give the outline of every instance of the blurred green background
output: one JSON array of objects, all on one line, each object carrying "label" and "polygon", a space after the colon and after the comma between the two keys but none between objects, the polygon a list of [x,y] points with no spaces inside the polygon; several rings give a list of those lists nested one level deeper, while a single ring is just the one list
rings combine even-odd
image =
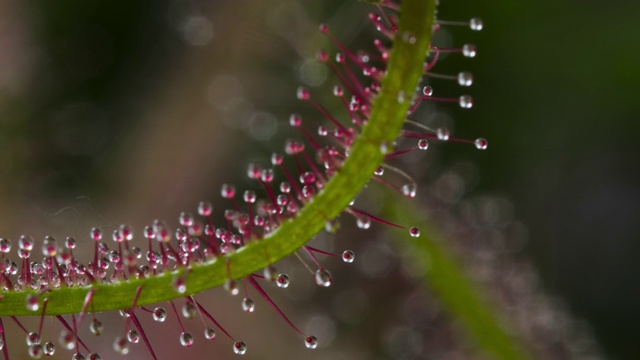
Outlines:
[{"label": "blurred green background", "polygon": [[[320,46],[332,49],[317,32],[317,24],[325,19],[344,42],[357,48],[362,38],[368,43],[374,33],[364,20],[366,4],[337,1],[145,1],[130,3],[100,1],[0,2],[0,234],[15,239],[25,231],[39,238],[48,233],[83,237],[92,225],[109,227],[124,221],[140,229],[156,217],[173,221],[182,209],[193,209],[200,199],[217,198],[220,183],[232,180],[244,187],[244,167],[253,160],[266,164],[267,158],[292,132],[284,122],[290,112],[314,113],[293,98],[300,81],[313,88],[323,82],[327,72],[310,60]],[[605,355],[613,359],[640,359],[640,290],[638,286],[640,239],[639,113],[640,53],[640,3],[632,1],[583,1],[491,2],[442,0],[440,17],[457,20],[479,16],[485,20],[485,31],[475,34],[464,28],[449,28],[436,39],[445,45],[478,44],[478,57],[471,60],[450,56],[436,68],[443,73],[471,70],[477,81],[469,91],[476,101],[473,111],[446,110],[456,124],[446,121],[457,137],[489,139],[489,149],[482,153],[468,146],[451,144],[437,147],[427,161],[434,172],[469,161],[479,173],[471,192],[510,199],[513,215],[528,227],[527,245],[514,256],[533,260],[545,290],[562,299],[571,314],[588,322]],[[445,84],[435,90],[457,95],[461,89]],[[312,303],[294,311],[323,308]],[[284,336],[279,346],[293,340]]]}]

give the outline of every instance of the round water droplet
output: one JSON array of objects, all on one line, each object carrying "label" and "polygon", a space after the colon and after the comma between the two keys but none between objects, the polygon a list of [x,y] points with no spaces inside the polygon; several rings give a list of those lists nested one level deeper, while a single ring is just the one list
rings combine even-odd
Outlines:
[{"label": "round water droplet", "polygon": [[325,64],[328,59],[328,54],[326,50],[319,50],[316,54],[316,59],[320,62]]},{"label": "round water droplet", "polygon": [[299,100],[307,100],[310,98],[310,94],[308,90],[307,89],[303,87],[299,87],[297,90],[297,91],[296,95]]},{"label": "round water droplet", "polygon": [[255,304],[253,300],[245,297],[242,301],[242,307],[243,311],[251,313],[255,310]]},{"label": "round water droplet", "polygon": [[210,214],[212,213],[213,207],[211,203],[210,202],[202,201],[201,201],[198,206],[198,211],[199,215],[206,217],[211,215]]},{"label": "round water droplet", "polygon": [[102,334],[103,330],[104,330],[103,325],[98,319],[93,319],[89,326],[92,333],[97,336]]},{"label": "round water droplet", "polygon": [[101,355],[100,357],[99,353],[93,353],[88,356],[88,359],[91,360],[101,360]]},{"label": "round water droplet", "polygon": [[210,328],[206,328],[204,331],[204,337],[208,340],[212,340],[216,337],[216,333],[214,329]]},{"label": "round water droplet", "polygon": [[459,99],[459,106],[464,109],[469,109],[473,107],[473,99],[471,96],[467,95],[461,95]]},{"label": "round water droplet", "polygon": [[186,347],[190,347],[193,345],[194,339],[191,333],[187,332],[182,332],[180,336],[180,342],[182,346]]},{"label": "round water droplet", "polygon": [[226,291],[230,294],[234,296],[238,295],[239,293],[239,289],[237,286],[236,282],[233,280],[227,280],[223,286]]},{"label": "round water droplet", "polygon": [[76,245],[77,242],[76,242],[75,238],[71,237],[66,237],[65,242],[65,246],[66,248],[71,250],[75,249]]},{"label": "round water droplet", "polygon": [[477,54],[477,47],[473,44],[464,44],[462,50],[464,56],[467,57],[472,58],[476,56]]},{"label": "round water droplet", "polygon": [[288,275],[286,274],[279,274],[276,279],[276,283],[278,287],[282,288],[286,288],[288,287],[290,283],[290,279]]},{"label": "round water droplet", "polygon": [[330,233],[335,234],[340,228],[340,224],[337,218],[335,219],[329,220],[325,222],[325,230]]},{"label": "round water droplet", "polygon": [[384,173],[384,167],[382,166],[378,166],[374,172],[374,175],[378,176],[382,176]]},{"label": "round water droplet", "polygon": [[196,308],[194,304],[190,302],[186,302],[182,307],[182,315],[187,319],[191,319],[195,317],[196,313]]},{"label": "round water droplet", "polygon": [[418,148],[421,150],[427,150],[429,145],[429,143],[427,139],[420,139],[418,142]]},{"label": "round water droplet", "polygon": [[459,72],[457,76],[458,85],[467,87],[472,85],[473,83],[473,75],[469,72]]},{"label": "round water droplet", "polygon": [[425,86],[422,91],[424,96],[432,96],[433,92],[433,88],[430,86]]},{"label": "round water droplet", "polygon": [[30,294],[26,296],[25,300],[26,308],[31,311],[37,311],[39,308],[39,302],[38,297],[32,294]]},{"label": "round water droplet", "polygon": [[33,344],[28,347],[28,353],[30,357],[34,359],[38,359],[41,358],[44,353],[44,352],[41,345],[37,344]]},{"label": "round water droplet", "polygon": [[417,227],[411,227],[409,230],[410,235],[413,237],[419,237],[420,235],[420,229]]},{"label": "round water droplet", "polygon": [[332,281],[332,277],[330,273],[327,270],[323,269],[318,269],[315,273],[315,280],[317,285],[324,287],[328,287],[331,285]]},{"label": "round water droplet", "polygon": [[369,216],[365,215],[362,215],[357,217],[357,224],[358,228],[363,229],[369,229],[371,224],[371,219]]},{"label": "round water droplet", "polygon": [[232,184],[223,184],[221,188],[221,194],[223,198],[231,199],[232,198],[235,196],[235,186]]},{"label": "round water droplet", "polygon": [[474,31],[481,31],[483,28],[483,21],[481,18],[475,17],[470,19],[469,24],[470,29]]},{"label": "round water droplet", "polygon": [[26,337],[26,344],[29,346],[37,344],[40,344],[41,339],[40,338],[39,334],[36,332],[29,332]]},{"label": "round water droplet", "polygon": [[474,143],[477,149],[482,150],[483,150],[487,149],[488,143],[486,139],[484,138],[479,138],[475,140]]},{"label": "round water droplet", "polygon": [[437,131],[437,136],[439,140],[444,141],[448,141],[450,136],[450,133],[448,129],[444,128],[438,128]]},{"label": "round water droplet", "polygon": [[349,250],[345,250],[342,254],[342,260],[346,263],[352,263],[355,259],[355,255],[353,251]]},{"label": "round water droplet", "polygon": [[386,142],[381,142],[380,145],[380,151],[382,155],[384,155],[388,154],[389,150],[389,144]]},{"label": "round water droplet", "polygon": [[46,356],[50,356],[54,355],[55,351],[55,345],[50,341],[49,341],[45,343],[43,347],[43,351]]},{"label": "round water droplet", "polygon": [[72,356],[72,360],[85,360],[85,358],[82,354],[78,353],[76,353]]},{"label": "round water droplet", "polygon": [[403,194],[409,198],[414,198],[416,195],[417,187],[416,183],[408,183],[410,184],[406,184],[402,185],[401,190]]},{"label": "round water droplet", "polygon": [[194,221],[193,215],[189,212],[181,212],[179,216],[179,223],[183,226],[187,227],[192,225]]},{"label": "round water droplet", "polygon": [[156,307],[153,311],[152,315],[153,319],[157,322],[163,322],[165,321],[167,317],[167,313],[165,309],[162,307]]},{"label": "round water droplet", "polygon": [[120,337],[116,337],[113,344],[113,347],[116,352],[122,355],[124,355],[128,354],[130,349],[129,346],[129,342],[124,338]]},{"label": "round water droplet", "polygon": [[5,238],[1,238],[0,241],[0,252],[5,253],[9,253],[11,249],[11,242],[10,240]]},{"label": "round water droplet", "polygon": [[309,349],[315,349],[317,346],[317,338],[314,336],[309,336],[305,337],[305,346]]},{"label": "round water droplet", "polygon": [[92,240],[96,241],[100,241],[102,238],[102,231],[101,229],[97,227],[93,227],[90,231],[90,236]]},{"label": "round water droplet", "polygon": [[261,180],[264,182],[268,183],[272,182],[274,178],[274,174],[273,169],[264,169],[261,175]]},{"label": "round water droplet", "polygon": [[290,126],[294,127],[298,127],[301,126],[302,122],[302,120],[301,115],[293,113],[295,114],[291,114],[289,118],[289,122]]},{"label": "round water droplet", "polygon": [[127,340],[132,343],[135,344],[137,344],[140,340],[140,336],[137,330],[133,329],[132,329],[127,332]]},{"label": "round water droplet", "polygon": [[235,343],[234,341],[233,348],[234,352],[239,355],[243,355],[245,354],[247,350],[247,346],[245,342],[243,341],[236,341]]},{"label": "round water droplet", "polygon": [[50,236],[45,236],[45,237],[42,244],[42,252],[44,256],[56,256],[57,252],[57,243],[56,239]]},{"label": "round water droplet", "polygon": [[74,349],[76,344],[74,335],[70,332],[63,330],[60,334],[58,340],[61,346],[65,349],[70,350]]},{"label": "round water droplet", "polygon": [[187,288],[185,279],[181,278],[182,277],[178,277],[173,279],[173,287],[175,291],[181,294],[185,293]]}]

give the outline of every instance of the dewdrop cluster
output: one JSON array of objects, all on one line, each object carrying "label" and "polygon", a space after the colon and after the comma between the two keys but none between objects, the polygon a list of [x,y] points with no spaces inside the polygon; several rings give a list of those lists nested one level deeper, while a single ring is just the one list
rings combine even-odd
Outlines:
[{"label": "dewdrop cluster", "polygon": [[[213,219],[213,205],[205,200],[197,206],[197,215],[186,211],[179,215],[177,228],[173,229],[164,221],[156,220],[142,230],[145,246],[134,245],[134,229],[124,224],[107,234],[99,228],[90,229],[89,238],[93,244],[93,258],[84,264],[73,254],[79,241],[70,236],[61,241],[48,235],[38,245],[32,237],[23,234],[17,241],[18,262],[8,257],[13,248],[10,239],[0,239],[0,286],[5,291],[36,290],[26,295],[24,306],[40,318],[38,329],[28,329],[14,316],[9,317],[26,335],[26,344],[30,358],[54,355],[56,348],[54,336],[62,348],[74,351],[73,359],[101,359],[100,354],[91,351],[81,339],[80,330],[86,317],[91,335],[102,336],[105,327],[91,308],[91,301],[96,289],[90,286],[152,277],[183,270],[173,277],[172,285],[178,297],[185,293],[182,305],[175,300],[169,302],[170,308],[138,306],[137,301],[145,287],[138,287],[132,306],[119,312],[124,322],[121,336],[113,338],[113,349],[120,354],[128,354],[132,345],[143,343],[153,359],[157,358],[151,343],[139,320],[139,316],[148,316],[160,324],[174,315],[180,327],[179,342],[184,347],[192,346],[196,338],[183,323],[181,319],[201,318],[205,328],[203,337],[212,341],[219,331],[232,341],[232,349],[238,356],[247,352],[247,344],[228,333],[193,296],[187,296],[187,278],[193,265],[214,261],[225,261],[225,255],[241,251],[243,247],[271,236],[284,222],[294,219],[340,169],[349,155],[351,147],[368,121],[373,104],[380,91],[393,41],[416,42],[412,34],[397,34],[398,4],[390,0],[377,3],[377,12],[369,14],[369,18],[382,36],[373,42],[373,51],[352,51],[334,36],[327,25],[320,25],[319,31],[328,37],[338,51],[333,54],[321,49],[315,57],[328,66],[340,83],[331,92],[344,109],[338,113],[329,112],[305,87],[298,88],[296,96],[317,111],[318,117],[304,121],[300,114],[290,114],[288,123],[299,131],[302,139],[287,139],[282,150],[271,155],[269,168],[249,163],[246,174],[263,189],[239,191],[230,183],[222,185],[220,193],[228,205],[222,219]],[[400,168],[390,165],[385,161],[411,152],[428,150],[430,141],[454,141],[473,144],[479,149],[487,149],[487,140],[480,138],[473,141],[454,138],[446,128],[432,129],[408,117],[400,137],[415,139],[415,146],[398,150],[394,144],[383,144],[380,149],[386,160],[371,174],[374,181],[409,198],[416,197],[417,185],[413,178]],[[247,313],[254,312],[256,305],[247,288],[260,295],[302,339],[308,349],[316,348],[318,341],[315,336],[304,334],[293,324],[270,298],[261,283],[274,284],[278,288],[287,288],[290,277],[269,266],[260,274],[252,274],[240,280],[232,279],[233,268],[227,263],[227,280],[223,288],[231,295],[243,294],[240,307]],[[88,287],[83,309],[69,319],[59,315],[50,317],[46,313],[48,292],[63,287]],[[333,281],[331,273],[321,265],[318,256],[339,257],[346,263],[352,263],[356,257],[352,250],[335,253],[305,245],[296,254],[319,287],[329,287]],[[473,58],[477,51],[474,45],[466,44],[458,49],[431,48],[424,69],[426,76],[456,81],[462,87],[472,86],[473,76],[466,71],[452,76],[433,72],[441,53],[454,52]],[[468,95],[453,97],[434,97],[432,88],[426,86],[418,97],[399,92],[398,102],[412,101],[407,117],[415,111],[422,101],[454,102],[466,110],[473,106],[473,99]],[[404,229],[413,237],[420,237],[420,229],[390,222],[352,204],[343,211],[352,216],[360,229],[368,229],[375,223]],[[482,21],[475,18],[468,22],[438,21],[435,27],[466,24],[473,30],[482,30]],[[60,334],[43,334],[45,316],[64,328]],[[6,328],[0,317],[0,348],[7,359]],[[339,226],[335,219],[326,219],[326,231],[335,232]]]}]

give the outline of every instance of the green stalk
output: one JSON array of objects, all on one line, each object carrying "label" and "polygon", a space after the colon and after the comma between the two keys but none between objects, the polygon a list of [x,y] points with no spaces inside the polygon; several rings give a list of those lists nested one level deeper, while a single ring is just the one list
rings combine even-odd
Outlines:
[{"label": "green stalk", "polygon": [[428,269],[423,280],[426,287],[431,290],[442,305],[455,319],[459,320],[470,336],[483,351],[492,355],[492,359],[517,360],[533,359],[524,346],[518,339],[509,332],[511,324],[500,316],[499,312],[483,293],[481,288],[467,277],[459,261],[444,245],[445,243],[437,230],[437,226],[416,215],[425,213],[415,206],[397,206],[390,207],[390,214],[395,221],[410,222],[430,231],[422,231],[420,238],[406,237],[410,242],[412,253],[417,254],[417,258],[428,259]]},{"label": "green stalk", "polygon": [[[174,299],[223,285],[228,278],[227,262],[233,279],[243,278],[293,253],[324,228],[325,222],[339,215],[370,179],[374,171],[383,162],[384,154],[381,148],[389,146],[399,134],[411,99],[422,73],[423,62],[429,45],[434,16],[435,0],[404,0],[402,6],[398,34],[391,53],[385,77],[382,82],[380,94],[375,100],[368,123],[354,144],[341,170],[326,185],[325,189],[318,194],[313,201],[306,205],[295,219],[287,221],[269,237],[249,244],[237,252],[200,265],[193,265],[186,276],[186,293],[177,293],[172,285],[173,279],[183,275],[184,269],[142,279],[135,279],[109,284],[99,284],[83,287],[65,287],[50,290],[40,295],[40,299],[48,298],[47,315],[80,313],[87,293],[94,288],[91,310],[98,312],[131,308],[137,288],[143,287],[136,305],[141,306]],[[0,292],[0,316],[35,315],[40,313],[28,310],[25,305],[25,296],[38,292],[25,290]]]}]

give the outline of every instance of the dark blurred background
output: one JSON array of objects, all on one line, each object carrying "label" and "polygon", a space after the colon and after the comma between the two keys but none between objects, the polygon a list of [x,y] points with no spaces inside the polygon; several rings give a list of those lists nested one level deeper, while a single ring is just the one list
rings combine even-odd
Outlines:
[{"label": "dark blurred background", "polygon": [[[285,125],[289,112],[314,113],[295,100],[295,89],[301,82],[329,99],[328,70],[312,61],[318,47],[332,48],[317,32],[318,22],[327,21],[344,42],[356,48],[370,42],[375,33],[365,20],[367,4],[338,1],[145,1],[130,3],[100,1],[0,2],[0,235],[15,239],[23,232],[40,238],[46,234],[84,238],[91,225],[108,229],[124,221],[140,229],[156,217],[173,221],[182,209],[194,209],[200,199],[217,199],[220,183],[232,181],[244,188],[244,168],[252,160],[266,166],[269,154],[294,132]],[[586,321],[607,358],[640,359],[640,290],[638,286],[640,243],[640,173],[638,169],[640,113],[637,85],[640,81],[639,3],[631,1],[586,1],[488,2],[442,0],[440,17],[459,21],[478,16],[485,20],[485,31],[476,34],[464,28],[446,28],[435,40],[444,46],[474,42],[480,48],[476,59],[450,56],[436,68],[443,73],[472,70],[477,82],[468,91],[476,100],[473,111],[447,109],[443,122],[457,136],[473,139],[481,135],[489,139],[489,148],[484,153],[465,145],[438,146],[427,161],[434,173],[469,162],[479,175],[468,190],[473,195],[493,196],[509,200],[510,213],[529,229],[526,244],[516,256],[531,259],[541,279],[540,288],[562,300],[571,315]],[[342,290],[334,297],[313,295],[321,302],[301,302],[295,298],[283,306],[299,318],[340,337],[346,323],[352,336],[363,330],[362,319],[330,320],[330,304],[368,297],[353,289]],[[288,343],[299,340],[274,318],[262,327],[239,313],[225,316],[237,333],[261,334],[251,347],[254,358],[275,358],[289,355]],[[411,358],[411,353],[393,353],[393,345],[359,349],[360,358]],[[332,349],[349,349],[349,344],[324,348],[317,358],[358,358]],[[230,345],[218,338],[217,354],[232,357]],[[461,89],[444,84],[436,90],[457,95]],[[398,336],[396,332],[369,340],[375,344]],[[219,293],[220,308],[226,302],[239,309],[239,299],[229,302]],[[381,303],[362,300],[377,310]],[[178,335],[167,334],[178,347]],[[353,310],[361,309],[363,303],[356,301]],[[135,353],[144,354],[141,344]]]}]

